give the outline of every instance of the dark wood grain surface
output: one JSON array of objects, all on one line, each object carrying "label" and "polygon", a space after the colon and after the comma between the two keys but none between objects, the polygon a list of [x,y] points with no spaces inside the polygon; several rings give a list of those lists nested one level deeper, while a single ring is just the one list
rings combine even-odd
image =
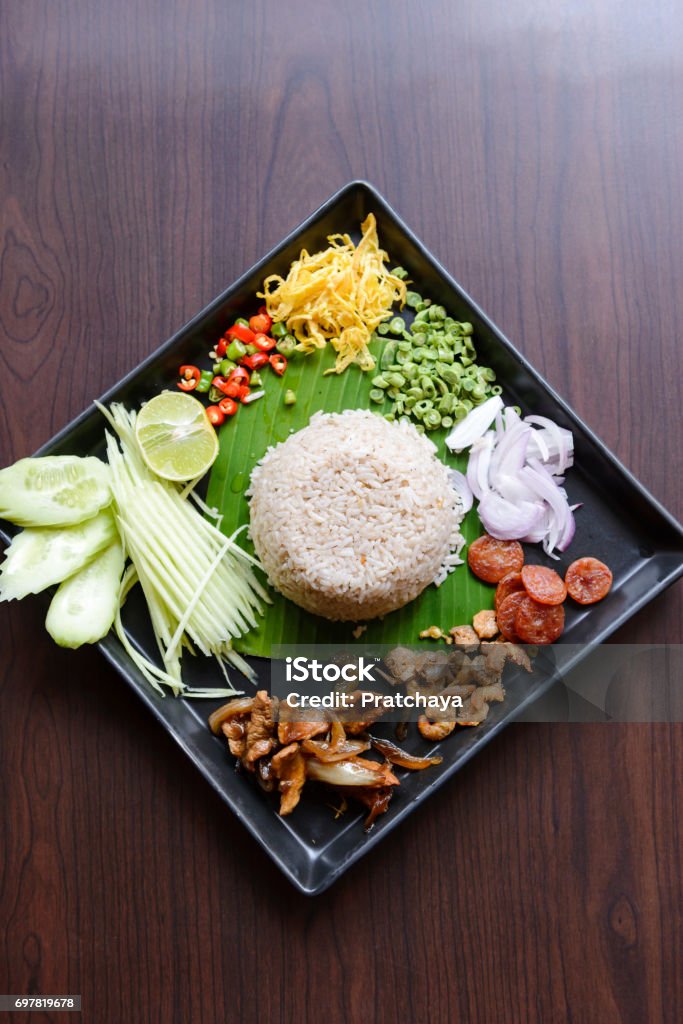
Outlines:
[{"label": "dark wood grain surface", "polygon": [[[578,4],[469,0],[453,3],[170,0],[163,2],[7,0],[0,9],[1,201],[0,270],[0,463],[28,454],[126,372],[343,183],[362,176],[376,184],[422,239],[615,452],[674,514],[683,518],[682,385],[683,168],[683,15],[675,1],[593,0]],[[294,891],[95,651],[58,651],[43,632],[44,605],[31,599],[0,612],[1,859],[0,864],[0,990],[10,993],[81,992],[88,1022],[339,1021],[418,1022],[679,1022],[682,1018],[683,727],[679,726],[521,725],[510,728],[447,787],[324,895],[309,900]],[[683,587],[659,597],[622,632],[622,640],[683,642]],[[31,1022],[66,1018],[35,1013]]]}]

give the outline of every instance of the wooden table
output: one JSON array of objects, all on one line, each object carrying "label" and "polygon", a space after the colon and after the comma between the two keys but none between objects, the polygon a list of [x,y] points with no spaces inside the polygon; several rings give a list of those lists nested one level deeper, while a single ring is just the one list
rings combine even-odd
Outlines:
[{"label": "wooden table", "polygon": [[[630,0],[502,4],[494,0],[353,3],[94,0],[87,4],[9,0],[3,5],[0,54],[2,249],[0,256],[0,462],[25,456],[125,373],[342,184],[357,176],[371,180],[533,363],[667,508],[682,518],[683,131],[681,127],[683,20],[673,0],[653,6]],[[313,1021],[444,1022],[676,1022],[683,1019],[681,967],[682,726],[520,725],[509,729],[449,785],[327,893],[311,900],[295,892],[96,652],[55,649],[43,630],[44,605],[33,600],[2,608],[0,988],[9,993],[82,993],[87,1022]],[[623,641],[682,642],[683,590],[679,585],[641,612],[621,634]]]}]

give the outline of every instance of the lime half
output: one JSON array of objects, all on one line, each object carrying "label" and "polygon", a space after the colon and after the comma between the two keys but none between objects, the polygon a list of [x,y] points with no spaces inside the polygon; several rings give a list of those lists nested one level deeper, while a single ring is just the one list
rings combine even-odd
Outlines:
[{"label": "lime half", "polygon": [[219,449],[218,438],[201,402],[190,395],[180,392],[163,392],[147,402],[138,413],[136,425],[136,435],[144,460],[151,470],[163,479],[175,482],[189,481],[206,473],[216,459]]}]

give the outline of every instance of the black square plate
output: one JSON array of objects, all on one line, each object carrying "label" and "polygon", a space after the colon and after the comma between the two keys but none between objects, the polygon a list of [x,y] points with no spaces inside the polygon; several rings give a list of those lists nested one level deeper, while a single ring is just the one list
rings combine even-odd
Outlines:
[{"label": "black square plate", "polygon": [[[479,359],[494,368],[508,398],[574,431],[576,462],[571,474],[572,501],[585,501],[591,515],[578,515],[573,552],[598,551],[614,571],[614,586],[609,600],[588,610],[569,609],[563,643],[552,648],[552,662],[563,673],[683,573],[683,529],[612,455],[516,351],[479,308],[435,260],[378,193],[366,182],[352,182],[331,198],[271,252],[100,399],[104,403],[119,401],[136,407],[172,381],[180,363],[191,363],[204,354],[232,320],[253,307],[253,297],[267,274],[284,273],[303,247],[316,252],[331,232],[353,232],[370,211],[376,214],[381,243],[394,263],[404,265],[419,290],[445,306],[453,317],[473,322]],[[290,819],[277,816],[277,801],[261,792],[251,781],[236,774],[224,742],[209,733],[205,718],[217,704],[156,697],[113,635],[108,636],[99,647],[296,887],[308,895],[321,892],[469,759],[552,683],[552,671],[540,677],[506,680],[507,696],[480,728],[463,730],[439,747],[444,762],[436,768],[404,777],[398,794],[368,836],[362,831],[360,814],[350,812],[336,821],[323,800],[305,798]],[[103,419],[93,406],[65,428],[36,454],[72,453],[82,455],[103,453]],[[137,643],[149,654],[154,649],[144,603],[133,594],[126,607],[126,626]],[[184,660],[190,685],[215,684],[215,667],[205,659]],[[269,666],[255,660],[267,681]]]}]

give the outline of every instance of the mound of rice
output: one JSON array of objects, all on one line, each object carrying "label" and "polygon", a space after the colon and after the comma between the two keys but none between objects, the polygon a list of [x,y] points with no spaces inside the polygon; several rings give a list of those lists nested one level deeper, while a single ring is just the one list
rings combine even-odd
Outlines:
[{"label": "mound of rice", "polygon": [[309,611],[332,620],[360,621],[380,616],[408,604],[432,582],[439,584],[457,563],[463,540],[458,528],[463,516],[460,500],[450,483],[448,470],[437,458],[435,444],[419,434],[412,424],[392,423],[369,411],[351,410],[338,414],[315,414],[309,425],[270,450],[253,470],[249,491],[251,518],[250,530],[256,550],[272,585],[290,600]]}]

